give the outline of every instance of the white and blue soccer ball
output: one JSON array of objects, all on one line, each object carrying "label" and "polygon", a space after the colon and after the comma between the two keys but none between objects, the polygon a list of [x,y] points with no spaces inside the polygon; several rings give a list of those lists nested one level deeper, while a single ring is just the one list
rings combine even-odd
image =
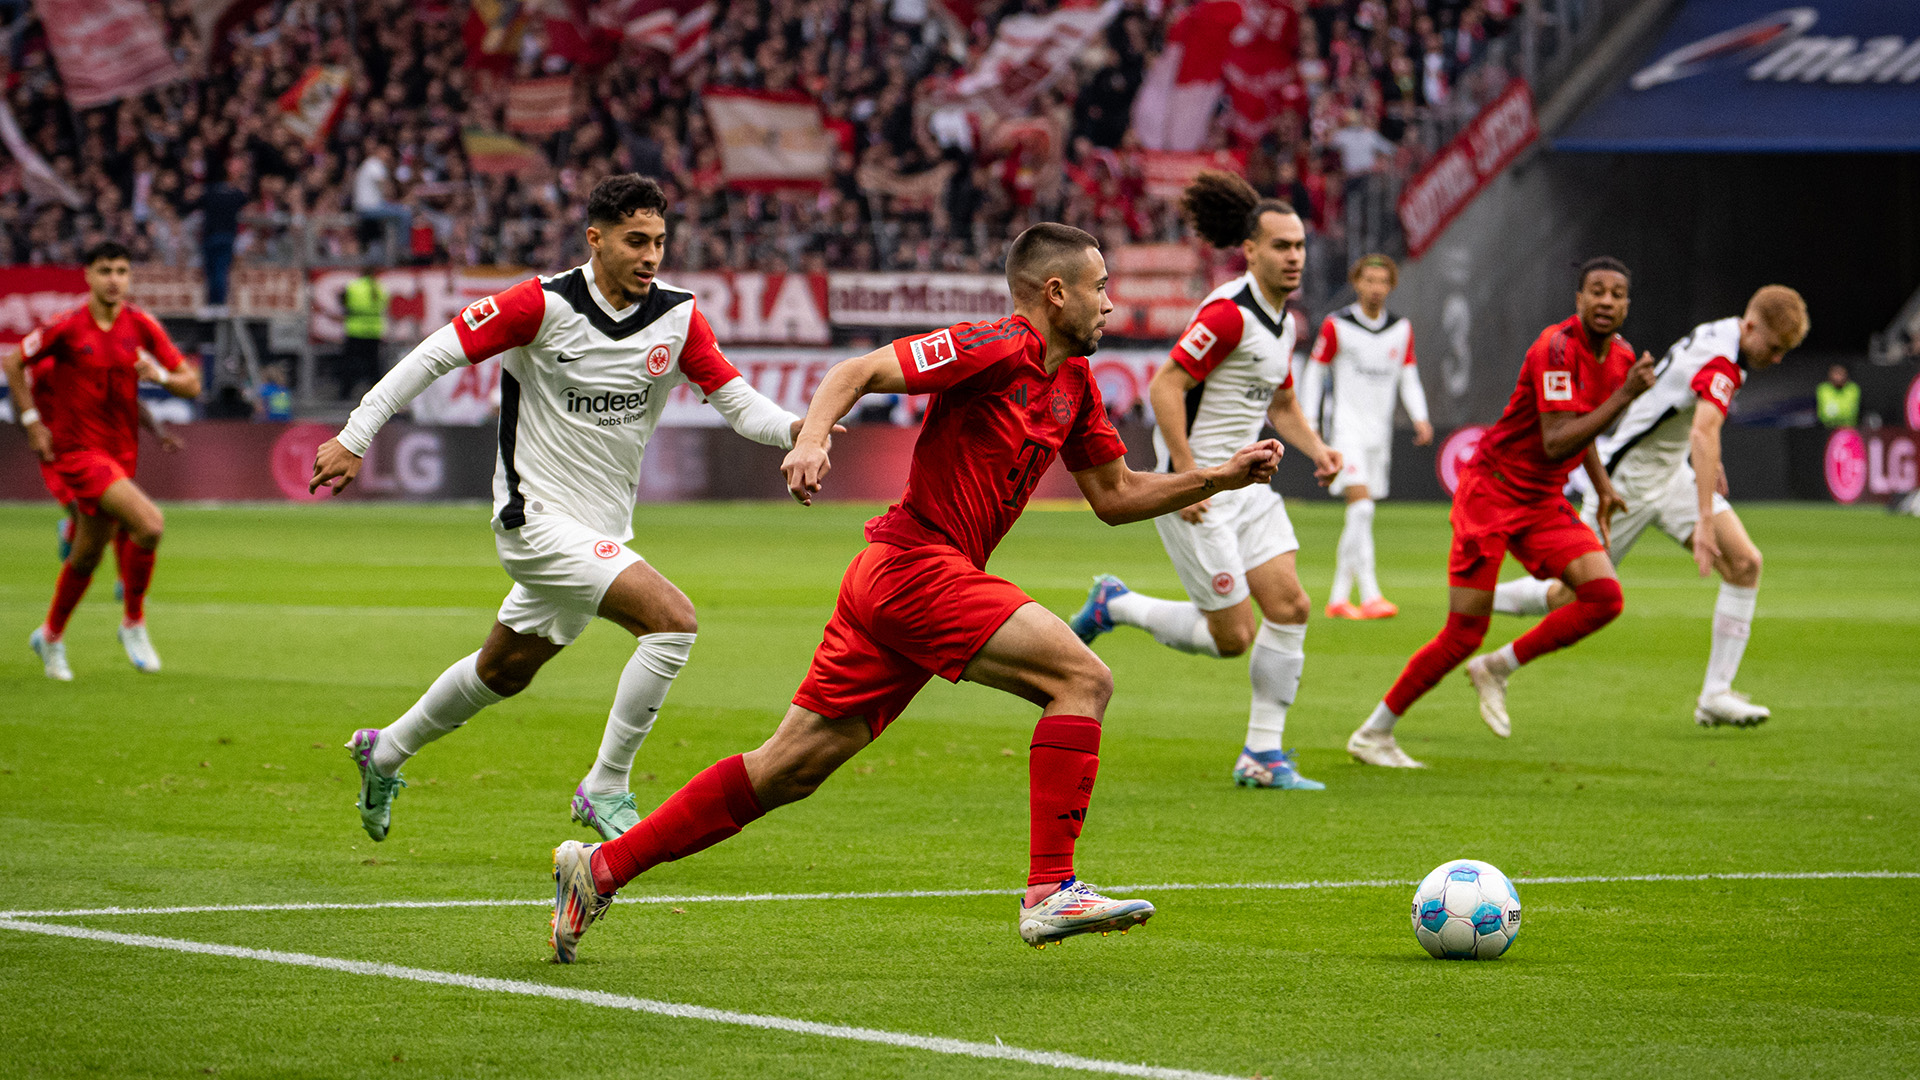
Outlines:
[{"label": "white and blue soccer ball", "polygon": [[1513,883],[1495,866],[1476,860],[1452,860],[1432,870],[1419,885],[1412,901],[1411,921],[1417,940],[1433,957],[1443,959],[1495,959],[1508,949],[1521,928],[1521,904]]}]

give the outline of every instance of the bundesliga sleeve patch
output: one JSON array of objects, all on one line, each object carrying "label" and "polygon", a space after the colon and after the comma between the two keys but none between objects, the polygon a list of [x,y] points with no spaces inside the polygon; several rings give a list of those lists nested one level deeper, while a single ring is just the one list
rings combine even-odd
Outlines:
[{"label": "bundesliga sleeve patch", "polygon": [[1549,371],[1542,374],[1542,398],[1547,401],[1572,401],[1571,371]]},{"label": "bundesliga sleeve patch", "polygon": [[1724,409],[1729,407],[1735,389],[1732,379],[1723,373],[1715,372],[1710,378],[1708,393],[1710,397]]},{"label": "bundesliga sleeve patch", "polygon": [[1207,354],[1218,340],[1215,332],[1203,323],[1196,320],[1177,344],[1197,361],[1204,360]]},{"label": "bundesliga sleeve patch", "polygon": [[489,296],[474,302],[462,310],[461,317],[470,331],[476,331],[482,326],[499,315],[500,310],[494,298]]},{"label": "bundesliga sleeve patch", "polygon": [[950,363],[957,359],[957,349],[948,330],[944,329],[913,340],[909,344],[916,370],[923,373]]},{"label": "bundesliga sleeve patch", "polygon": [[36,328],[23,339],[21,346],[23,355],[31,357],[39,353],[42,347],[43,339],[42,331]]}]

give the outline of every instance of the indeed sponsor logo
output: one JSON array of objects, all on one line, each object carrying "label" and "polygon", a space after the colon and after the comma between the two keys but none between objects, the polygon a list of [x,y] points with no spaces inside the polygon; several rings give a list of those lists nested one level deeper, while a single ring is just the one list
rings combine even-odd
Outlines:
[{"label": "indeed sponsor logo", "polygon": [[1629,82],[1635,90],[1645,90],[1702,73],[1716,60],[1735,55],[1754,59],[1745,72],[1750,81],[1824,83],[1836,85],[1893,84],[1910,85],[1920,81],[1920,35],[1910,39],[1896,34],[1819,36],[1808,34],[1821,15],[1816,7],[1806,6],[1785,9],[1675,49],[1635,74]]},{"label": "indeed sponsor logo", "polygon": [[583,393],[571,387],[564,390],[566,412],[593,415],[641,409],[645,406],[649,398],[651,386],[647,385],[635,392],[602,392],[597,394]]}]

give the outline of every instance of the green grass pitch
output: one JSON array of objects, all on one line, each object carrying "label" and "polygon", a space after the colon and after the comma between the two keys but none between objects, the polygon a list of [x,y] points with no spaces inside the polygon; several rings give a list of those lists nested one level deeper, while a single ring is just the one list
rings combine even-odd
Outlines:
[{"label": "green grass pitch", "polygon": [[[381,964],[1229,1076],[1910,1076],[1920,1072],[1920,881],[1910,877],[1521,883],[1525,930],[1498,963],[1430,961],[1408,929],[1410,884],[1443,859],[1477,856],[1520,878],[1920,870],[1920,557],[1915,522],[1866,511],[1783,505],[1742,509],[1769,561],[1741,686],[1775,711],[1761,729],[1702,731],[1691,722],[1714,594],[1675,545],[1650,535],[1623,568],[1627,613],[1602,634],[1515,677],[1511,741],[1488,735],[1463,677],[1450,677],[1400,727],[1421,773],[1361,768],[1345,758],[1343,740],[1442,619],[1445,507],[1387,502],[1376,525],[1384,586],[1403,614],[1375,624],[1311,621],[1306,676],[1287,733],[1323,794],[1238,790],[1227,779],[1245,722],[1246,663],[1180,656],[1127,629],[1099,641],[1117,682],[1079,868],[1097,884],[1401,881],[1406,885],[1152,891],[1159,915],[1129,937],[1081,938],[1035,953],[1015,937],[1013,894],[1025,872],[1025,746],[1036,712],[1010,696],[935,681],[896,726],[808,802],[775,812],[734,840],[636,881],[632,895],[1006,890],[964,897],[622,903],[586,938],[578,966],[548,965],[544,906],[46,916],[37,923]],[[567,797],[591,761],[628,639],[603,623],[553,662],[529,690],[428,749],[408,767],[391,840],[376,846],[358,828],[345,736],[398,715],[445,665],[477,647],[505,590],[482,507],[172,508],[150,613],[165,673],[136,675],[114,641],[110,574],[102,572],[68,635],[77,682],[49,684],[25,646],[54,580],[53,510],[0,506],[0,910],[543,898],[551,846],[586,834],[567,820]],[[0,923],[0,1075],[351,1077],[1036,1077],[1085,1073],[486,990],[8,930]],[[798,684],[870,507],[746,504],[639,507],[635,546],[696,601],[702,638],[635,770],[643,810],[716,758],[758,745]],[[1103,528],[1086,512],[1033,512],[1002,546],[992,568],[1066,614],[1099,570],[1166,596],[1178,586],[1151,527]],[[1294,504],[1308,589],[1323,603],[1340,515],[1326,501]],[[1496,620],[1490,646],[1521,632],[1521,620]]]}]

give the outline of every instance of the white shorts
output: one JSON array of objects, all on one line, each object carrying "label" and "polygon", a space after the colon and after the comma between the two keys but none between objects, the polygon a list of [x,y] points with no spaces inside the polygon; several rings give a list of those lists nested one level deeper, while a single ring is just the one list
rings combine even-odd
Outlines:
[{"label": "white shorts", "polygon": [[496,547],[502,566],[516,583],[501,605],[497,621],[518,633],[541,637],[562,646],[572,643],[592,621],[608,588],[623,570],[643,559],[617,540],[562,515],[528,513],[524,526],[514,530],[496,529]]},{"label": "white shorts", "polygon": [[[1672,474],[1664,487],[1639,488],[1616,480],[1616,490],[1629,509],[1613,518],[1609,556],[1616,565],[1622,561],[1649,525],[1653,525],[1683,546],[1689,545],[1698,521],[1697,491],[1694,472],[1689,465],[1683,465]],[[1590,494],[1583,500],[1582,519],[1598,534],[1595,498]],[[1715,515],[1731,509],[1730,503],[1716,492],[1712,497],[1712,511]]]},{"label": "white shorts", "polygon": [[1379,499],[1387,497],[1391,446],[1388,442],[1368,443],[1337,441],[1333,445],[1343,456],[1343,468],[1329,485],[1329,493],[1337,495],[1354,485],[1365,485],[1370,498]]},{"label": "white shorts", "polygon": [[1203,611],[1224,609],[1245,601],[1250,595],[1246,571],[1300,547],[1281,497],[1264,485],[1231,491],[1212,497],[1210,508],[1198,526],[1184,521],[1177,512],[1155,518],[1155,524],[1190,599]]}]

